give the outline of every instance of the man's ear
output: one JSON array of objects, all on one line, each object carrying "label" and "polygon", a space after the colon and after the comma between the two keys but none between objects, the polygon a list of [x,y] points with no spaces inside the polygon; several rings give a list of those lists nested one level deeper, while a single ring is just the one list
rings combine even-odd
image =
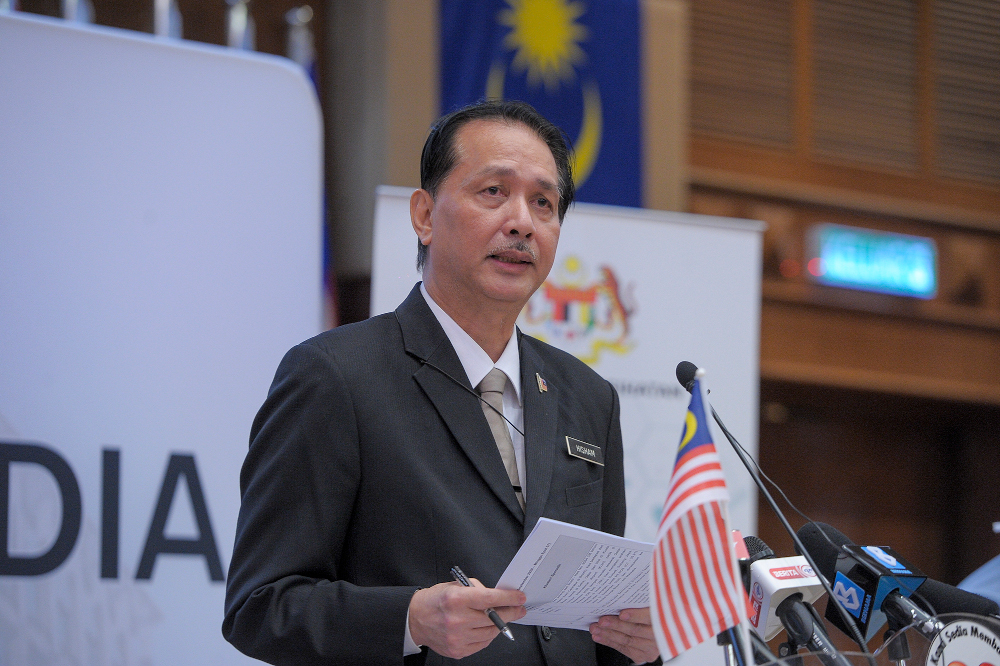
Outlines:
[{"label": "man's ear", "polygon": [[410,207],[411,223],[420,243],[426,246],[430,244],[432,235],[432,229],[431,216],[434,204],[434,201],[430,193],[423,189],[417,189],[412,194],[410,200]]}]

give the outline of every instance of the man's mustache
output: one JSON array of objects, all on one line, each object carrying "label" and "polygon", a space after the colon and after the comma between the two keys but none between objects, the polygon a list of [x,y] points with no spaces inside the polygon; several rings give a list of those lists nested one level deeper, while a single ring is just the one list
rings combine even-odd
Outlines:
[{"label": "man's mustache", "polygon": [[490,255],[495,255],[507,251],[514,251],[528,254],[533,262],[538,259],[534,250],[528,242],[519,239],[505,243],[490,249],[488,253]]}]

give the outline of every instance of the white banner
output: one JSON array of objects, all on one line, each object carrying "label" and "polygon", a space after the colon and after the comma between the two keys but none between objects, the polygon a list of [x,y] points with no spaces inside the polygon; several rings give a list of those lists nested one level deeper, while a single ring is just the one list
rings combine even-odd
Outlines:
[{"label": "white banner", "polygon": [[0,663],[7,665],[220,664],[252,663],[221,638],[225,582],[239,505],[239,471],[247,450],[249,428],[284,351],[319,330],[321,319],[321,125],[313,87],[300,69],[283,59],[16,14],[0,14],[0,459]]}]

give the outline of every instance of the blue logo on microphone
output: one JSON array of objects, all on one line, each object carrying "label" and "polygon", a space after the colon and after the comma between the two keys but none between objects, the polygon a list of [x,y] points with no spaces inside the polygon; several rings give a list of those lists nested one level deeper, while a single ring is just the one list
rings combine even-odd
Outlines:
[{"label": "blue logo on microphone", "polygon": [[866,546],[861,548],[877,561],[886,567],[890,571],[895,574],[910,574],[914,573],[895,557],[878,546]]},{"label": "blue logo on microphone", "polygon": [[832,590],[835,598],[840,605],[856,618],[861,619],[862,607],[866,595],[863,589],[841,573],[837,572]]}]

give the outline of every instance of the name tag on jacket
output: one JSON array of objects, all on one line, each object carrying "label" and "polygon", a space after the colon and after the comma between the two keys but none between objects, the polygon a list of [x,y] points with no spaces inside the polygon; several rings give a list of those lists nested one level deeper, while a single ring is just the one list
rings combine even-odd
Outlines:
[{"label": "name tag on jacket", "polygon": [[566,438],[568,453],[572,456],[603,466],[604,464],[603,454],[601,447],[587,443],[581,440],[567,436]]}]

